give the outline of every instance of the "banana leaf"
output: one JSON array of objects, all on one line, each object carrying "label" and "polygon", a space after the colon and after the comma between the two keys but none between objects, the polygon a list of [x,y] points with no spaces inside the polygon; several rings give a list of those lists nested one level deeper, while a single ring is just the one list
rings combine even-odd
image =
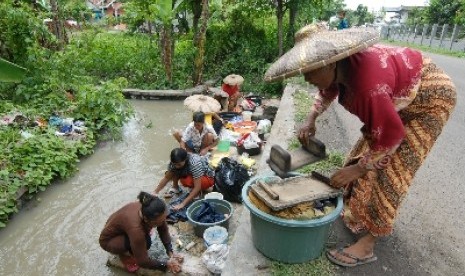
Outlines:
[{"label": "banana leaf", "polygon": [[24,78],[27,71],[28,70],[8,61],[1,58],[0,59],[0,82],[19,82]]}]

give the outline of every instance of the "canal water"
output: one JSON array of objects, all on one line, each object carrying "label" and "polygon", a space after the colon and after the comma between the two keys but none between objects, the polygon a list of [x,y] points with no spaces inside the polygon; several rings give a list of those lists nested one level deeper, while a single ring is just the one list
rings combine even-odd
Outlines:
[{"label": "canal water", "polygon": [[6,228],[0,231],[0,275],[128,275],[120,270],[106,266],[108,254],[99,247],[98,240],[99,234],[110,214],[128,202],[135,200],[141,190],[151,192],[163,175],[169,160],[169,152],[178,145],[170,133],[173,128],[182,130],[191,120],[191,112],[184,108],[181,101],[156,101],[130,100],[136,111],[136,116],[124,126],[122,141],[100,143],[94,154],[81,160],[78,171],[72,178],[62,181],[57,181],[33,199],[11,219]]}]

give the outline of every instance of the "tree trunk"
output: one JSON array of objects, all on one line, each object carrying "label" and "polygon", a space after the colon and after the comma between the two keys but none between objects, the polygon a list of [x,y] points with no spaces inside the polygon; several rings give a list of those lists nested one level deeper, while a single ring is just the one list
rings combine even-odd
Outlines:
[{"label": "tree trunk", "polygon": [[170,83],[172,82],[172,65],[172,54],[171,49],[172,51],[171,44],[171,24],[167,25],[164,25],[163,28],[162,35],[163,55],[163,62],[167,78]]},{"label": "tree trunk", "polygon": [[278,42],[279,56],[282,56],[283,52],[283,18],[284,14],[283,5],[283,0],[277,0],[277,12],[276,10],[278,25]]},{"label": "tree trunk", "polygon": [[193,27],[192,25],[194,36],[194,40],[195,42],[198,38],[197,37],[199,34],[198,25],[201,17],[202,11],[202,0],[194,0],[192,1],[193,21]]},{"label": "tree trunk", "polygon": [[53,15],[52,18],[53,21],[51,27],[52,25],[52,31],[56,37],[58,42],[58,48],[61,49],[68,41],[65,28],[64,29],[64,24],[60,17],[58,4],[56,0],[50,0],[51,10]]},{"label": "tree trunk", "polygon": [[206,33],[209,16],[209,0],[202,0],[202,17],[201,15],[202,22],[197,39],[194,42],[197,49],[197,53],[194,62],[194,71],[193,82],[194,86],[200,84],[202,81],[203,68],[205,48],[206,38]]},{"label": "tree trunk", "polygon": [[290,42],[291,40],[293,45],[294,43],[294,35],[296,31],[295,28],[295,22],[298,14],[299,0],[294,0],[289,3],[289,27],[287,37]]}]

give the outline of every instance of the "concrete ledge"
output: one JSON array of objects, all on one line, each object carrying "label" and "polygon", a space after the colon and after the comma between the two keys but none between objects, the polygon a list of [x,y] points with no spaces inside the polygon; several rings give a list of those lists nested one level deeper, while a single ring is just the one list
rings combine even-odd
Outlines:
[{"label": "concrete ledge", "polygon": [[[250,213],[245,207],[239,221],[239,226],[236,231],[230,250],[228,259],[222,275],[262,275],[269,274],[269,264],[270,260],[257,251],[253,245],[250,226]],[[295,126],[294,117],[294,109],[293,94],[298,87],[294,85],[287,85],[283,93],[278,111],[271,131],[270,138],[267,142],[258,165],[258,174],[262,174],[268,171],[271,172],[266,162],[269,157],[270,149],[272,145],[277,144],[287,149],[288,140],[295,136],[294,130]]]}]

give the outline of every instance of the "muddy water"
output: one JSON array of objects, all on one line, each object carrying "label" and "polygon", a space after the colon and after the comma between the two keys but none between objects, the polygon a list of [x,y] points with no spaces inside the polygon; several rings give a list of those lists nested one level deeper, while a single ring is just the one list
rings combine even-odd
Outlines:
[{"label": "muddy water", "polygon": [[177,145],[169,133],[170,128],[182,128],[191,120],[191,113],[182,106],[182,101],[138,101],[132,101],[138,115],[125,126],[123,140],[119,142],[109,142],[99,145],[93,155],[81,161],[78,172],[72,178],[65,181],[59,181],[37,196],[10,221],[6,229],[0,230],[0,275],[127,275],[119,270],[105,266],[108,255],[98,246],[98,236],[106,220],[111,213],[123,205],[135,199],[140,190],[152,191],[165,170],[171,149]]}]

